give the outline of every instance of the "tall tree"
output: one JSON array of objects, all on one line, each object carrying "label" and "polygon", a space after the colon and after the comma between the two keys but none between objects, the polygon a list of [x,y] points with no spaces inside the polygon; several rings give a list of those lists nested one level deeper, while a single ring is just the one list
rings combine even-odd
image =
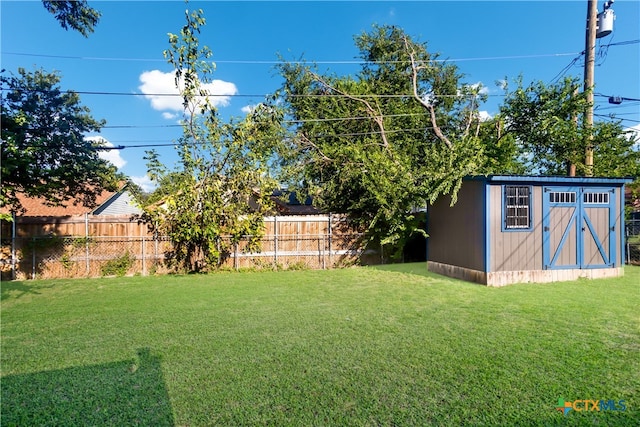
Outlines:
[{"label": "tall tree", "polygon": [[483,97],[480,86],[462,84],[460,74],[455,66],[439,60],[437,55],[430,54],[425,43],[415,42],[397,26],[374,26],[372,30],[358,35],[355,39],[363,65],[355,77],[319,73],[313,64],[283,61],[279,67],[284,83],[279,93],[286,109],[291,136],[289,140],[292,156],[283,162],[293,184],[304,184],[320,206],[329,210],[347,213],[358,227],[366,229],[370,242],[383,245],[400,244],[413,233],[421,232],[413,212],[444,193],[456,193],[464,176],[482,170],[486,161],[479,137],[480,123],[477,107]]},{"label": "tall tree", "polygon": [[636,132],[626,129],[622,126],[621,121],[612,116],[611,121],[601,121],[594,123],[594,137],[593,141],[594,151],[594,161],[593,170],[594,176],[623,177],[635,177],[634,187],[638,188],[640,185],[640,139]]},{"label": "tall tree", "polygon": [[510,90],[509,84],[505,84],[505,98],[500,114],[504,119],[506,135],[510,134],[515,136],[521,146],[529,172],[542,174],[561,175],[580,173],[584,168],[584,145],[583,128],[579,121],[579,116],[588,103],[585,94],[577,91],[579,86],[577,79],[567,78],[555,84],[547,85],[541,81],[532,83],[525,87],[521,78],[517,78],[515,90]]},{"label": "tall tree", "polygon": [[[522,159],[529,173],[552,175],[583,175],[585,171],[585,140],[581,117],[587,104],[587,98],[585,92],[578,92],[579,82],[574,78],[568,78],[555,84],[548,85],[541,81],[524,86],[521,78],[517,78],[515,90],[505,86],[505,101],[501,107],[500,120],[504,122],[504,131],[500,137],[513,137],[520,147]],[[593,127],[594,163],[593,173],[597,176],[640,176],[640,154],[632,136],[624,130],[619,121],[611,122],[596,122]]]},{"label": "tall tree", "polygon": [[2,131],[1,154],[2,188],[0,192],[0,202],[18,211],[21,207],[16,194],[21,193],[35,197],[43,197],[52,204],[62,203],[72,198],[79,198],[87,207],[94,204],[96,195],[106,188],[114,189],[118,178],[114,167],[98,156],[99,144],[83,139],[86,132],[98,132],[105,122],[93,118],[88,107],[82,105],[78,94],[71,91],[62,91],[59,86],[61,78],[56,72],[50,73],[40,69],[30,73],[21,67],[16,75],[2,75],[1,123]]},{"label": "tall tree", "polygon": [[208,98],[209,93],[202,86],[211,79],[212,65],[206,60],[212,55],[208,48],[199,46],[198,35],[206,22],[201,9],[186,13],[186,23],[179,34],[169,34],[170,49],[164,51],[169,63],[175,67],[175,82],[184,100],[183,135],[179,141],[178,152],[180,160],[177,170],[169,170],[163,166],[155,152],[147,152],[149,176],[160,184],[157,194],[150,198],[151,205],[147,209],[147,220],[170,239],[173,247],[169,257],[176,267],[190,271],[204,271],[216,267],[235,249],[234,245],[246,236],[250,236],[247,249],[255,249],[264,228],[263,218],[271,206],[270,196],[277,183],[268,174],[272,142],[277,141],[264,135],[273,133],[261,118],[268,115],[262,105],[243,120],[223,123]]},{"label": "tall tree", "polygon": [[77,31],[85,37],[92,33],[99,20],[101,15],[99,11],[89,6],[87,0],[42,0],[43,5],[47,11],[54,15],[56,19],[64,29],[72,29]]}]

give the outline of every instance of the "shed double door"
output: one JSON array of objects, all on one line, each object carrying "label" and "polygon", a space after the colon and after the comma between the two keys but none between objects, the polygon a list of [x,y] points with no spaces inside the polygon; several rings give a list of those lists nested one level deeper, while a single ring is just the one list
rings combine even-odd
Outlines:
[{"label": "shed double door", "polygon": [[571,269],[602,268],[614,266],[616,258],[615,205],[615,188],[563,187],[543,187],[543,261],[545,269]]}]

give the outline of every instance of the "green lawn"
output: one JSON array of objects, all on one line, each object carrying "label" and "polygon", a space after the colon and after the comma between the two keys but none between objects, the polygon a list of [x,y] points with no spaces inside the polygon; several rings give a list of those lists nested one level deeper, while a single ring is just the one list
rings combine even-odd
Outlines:
[{"label": "green lawn", "polygon": [[[492,288],[452,280],[425,272],[424,263],[338,270],[271,272],[2,283],[1,425],[63,425],[298,425],[302,426],[417,425],[634,425],[640,421],[640,267],[626,267],[625,278]],[[625,411],[570,411],[566,416],[555,410],[559,400],[624,400]]]}]

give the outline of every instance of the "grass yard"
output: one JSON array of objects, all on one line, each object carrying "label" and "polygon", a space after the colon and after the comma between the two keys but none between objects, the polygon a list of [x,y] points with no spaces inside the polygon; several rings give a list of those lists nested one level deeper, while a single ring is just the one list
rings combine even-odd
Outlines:
[{"label": "grass yard", "polygon": [[[423,263],[337,270],[272,272],[2,283],[1,425],[147,425],[151,426],[250,425],[350,426],[371,425],[639,425],[640,416],[640,267],[626,267],[625,278],[492,288],[457,281],[428,273]],[[618,410],[558,412],[558,400],[614,400]]]}]

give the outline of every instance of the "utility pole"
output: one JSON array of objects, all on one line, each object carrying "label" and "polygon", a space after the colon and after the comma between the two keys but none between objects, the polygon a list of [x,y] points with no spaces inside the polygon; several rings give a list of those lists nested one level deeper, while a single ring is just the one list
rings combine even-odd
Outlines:
[{"label": "utility pole", "polygon": [[587,96],[587,108],[584,118],[585,142],[585,176],[593,176],[593,120],[594,98],[594,80],[596,39],[609,35],[613,29],[613,21],[615,17],[612,9],[609,9],[615,0],[607,0],[604,5],[604,9],[602,13],[598,14],[597,9],[597,0],[588,0],[587,17],[587,24],[585,44],[584,90]]},{"label": "utility pole", "polygon": [[587,109],[584,119],[584,129],[586,133],[585,140],[585,176],[593,176],[593,109],[594,97],[593,93],[594,81],[595,57],[596,32],[597,28],[597,0],[588,0],[586,37],[585,48],[584,90],[587,95]]}]

